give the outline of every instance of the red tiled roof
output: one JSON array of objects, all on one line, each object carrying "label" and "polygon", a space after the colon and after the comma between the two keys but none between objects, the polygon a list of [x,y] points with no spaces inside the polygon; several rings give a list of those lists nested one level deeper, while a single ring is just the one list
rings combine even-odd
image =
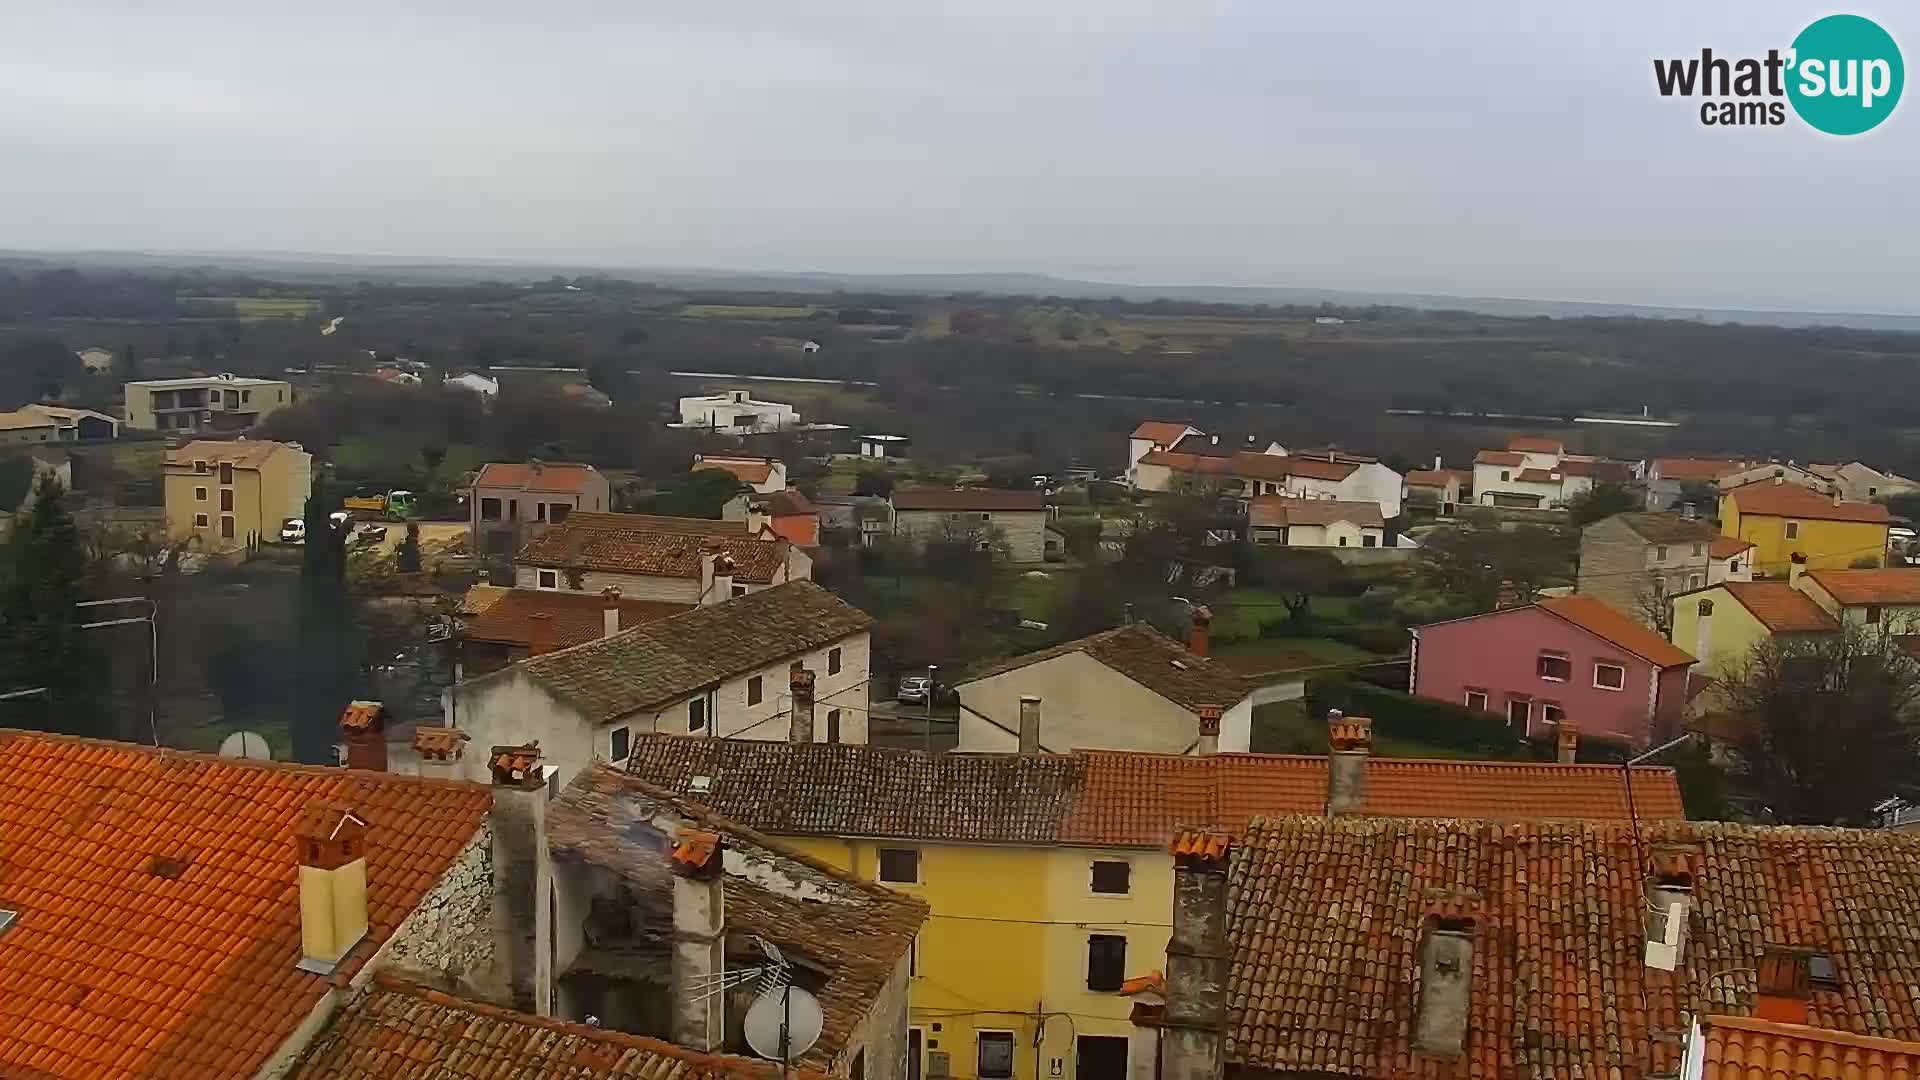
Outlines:
[{"label": "red tiled roof", "polygon": [[1597,480],[1620,482],[1624,483],[1632,479],[1632,469],[1627,464],[1620,462],[1580,458],[1563,458],[1559,463],[1559,471],[1566,475],[1591,477]]},{"label": "red tiled roof", "polygon": [[1524,464],[1525,459],[1523,454],[1492,450],[1480,450],[1476,455],[1474,460],[1476,464],[1507,466],[1518,466]]},{"label": "red tiled roof", "polygon": [[1140,460],[1140,464],[1163,466],[1178,472],[1212,475],[1227,475],[1233,472],[1231,457],[1193,454],[1162,450],[1146,453]]},{"label": "red tiled roof", "polygon": [[[433,990],[384,973],[315,1042],[291,1076],[291,1080],[507,1080],[511,1078],[564,1077],[568,1080],[778,1080],[782,1071],[776,1062],[736,1056],[704,1054],[657,1039],[517,1012]],[[793,1074],[806,1080],[827,1080],[821,1072],[795,1067]]]},{"label": "red tiled roof", "polygon": [[1710,1016],[1699,1019],[1704,1055],[1700,1080],[1920,1080],[1920,1043],[1867,1037],[1823,1028],[1742,1017]]},{"label": "red tiled roof", "polygon": [[1334,481],[1344,480],[1360,467],[1358,463],[1335,461],[1304,457],[1277,457],[1273,455],[1256,455],[1278,462],[1284,462],[1284,475]]},{"label": "red tiled roof", "polygon": [[[1920,889],[1920,836],[1883,830],[1754,827],[1714,823],[1489,822],[1343,817],[1293,817],[1255,823],[1229,855],[1228,1070],[1378,1080],[1647,1079],[1675,1074],[1689,1017],[1754,1010],[1758,963],[1767,945],[1807,948],[1831,955],[1839,985],[1810,993],[1809,1023],[1877,1038],[1920,1039],[1920,936],[1888,930],[1911,926]],[[1424,933],[1440,906],[1472,921],[1464,1049],[1459,1058],[1436,1058],[1413,1049]],[[1684,863],[1692,877],[1694,906],[1679,967],[1669,974],[1644,963],[1649,859]]]},{"label": "red tiled roof", "polygon": [[1696,480],[1711,481],[1740,471],[1748,467],[1748,462],[1726,459],[1673,458],[1656,458],[1653,465],[1660,478],[1674,480]]},{"label": "red tiled roof", "polygon": [[1328,525],[1338,522],[1345,522],[1361,528],[1382,528],[1385,521],[1378,503],[1320,499],[1295,498],[1280,496],[1258,496],[1251,501],[1249,521],[1253,526],[1280,527],[1295,525]]},{"label": "red tiled roof", "polygon": [[205,461],[211,464],[228,463],[238,468],[257,469],[267,461],[275,452],[290,448],[276,442],[258,440],[239,439],[228,441],[197,440],[165,452],[165,466],[191,468],[196,461]]},{"label": "red tiled roof", "polygon": [[896,511],[967,511],[990,512],[1045,511],[1044,495],[1037,491],[1020,491],[984,488],[901,488],[893,493],[892,500]]},{"label": "red tiled roof", "polygon": [[1564,445],[1559,440],[1538,436],[1514,435],[1508,440],[1507,447],[1508,451],[1558,454],[1564,452]]},{"label": "red tiled roof", "polygon": [[1751,542],[1732,537],[1718,536],[1712,540],[1709,550],[1709,556],[1713,559],[1728,559],[1756,546]]},{"label": "red tiled roof", "polygon": [[1769,630],[1776,633],[1817,632],[1838,629],[1838,622],[1806,594],[1786,582],[1776,581],[1742,582],[1723,582],[1721,587]]},{"label": "red tiled roof", "polygon": [[[1108,751],[1078,751],[1087,764],[1084,786],[1062,825],[1061,839],[1069,843],[1143,845],[1165,844],[1184,825],[1202,825],[1239,834],[1257,817],[1324,813],[1329,783],[1327,757],[1230,753],[1197,757]],[[1621,767],[1608,765],[1368,758],[1364,814],[1380,816],[1456,816],[1488,819],[1571,818],[1626,821],[1631,814]],[[1686,817],[1673,770],[1645,766],[1634,769],[1633,803],[1642,819]]]},{"label": "red tiled roof", "polygon": [[1817,570],[1808,572],[1808,576],[1843,606],[1870,605],[1920,605],[1920,568],[1900,567],[1874,569]]},{"label": "red tiled roof", "polygon": [[772,474],[774,462],[770,459],[748,459],[724,457],[707,457],[693,462],[689,471],[716,469],[727,471],[745,484],[764,484]]},{"label": "red tiled roof", "polygon": [[788,546],[784,541],[748,537],[745,523],[610,513],[575,512],[524,546],[515,561],[545,567],[570,567],[603,572],[700,579],[704,555],[724,552],[734,559],[736,581],[757,584],[771,584],[785,568]]},{"label": "red tiled roof", "polygon": [[1536,468],[1524,468],[1512,478],[1517,482],[1546,483],[1561,483],[1564,474],[1557,470],[1551,470]]},{"label": "red tiled roof", "polygon": [[[554,650],[589,642],[605,634],[604,598],[599,593],[514,588],[507,590],[467,625],[465,635],[468,639],[526,646],[532,642],[530,618],[536,614],[550,616]],[[693,604],[627,599],[623,597],[618,602],[621,629],[628,629],[690,610]]]},{"label": "red tiled roof", "polygon": [[1161,446],[1170,446],[1186,435],[1191,425],[1183,422],[1169,422],[1145,421],[1138,425],[1131,434],[1131,438],[1149,440]]},{"label": "red tiled roof", "polygon": [[1538,601],[1537,607],[1660,667],[1689,665],[1695,662],[1694,657],[1661,637],[1655,632],[1601,601],[1588,596],[1577,594]]},{"label": "red tiled roof", "polygon": [[[481,829],[493,799],[487,787],[468,783],[237,759],[22,731],[0,731],[0,836],[0,906],[20,915],[0,936],[0,1075],[83,1080],[112,1077],[250,1078],[336,984],[361,968]],[[328,977],[298,970],[302,952],[293,830],[310,803],[339,803],[367,822],[368,935]]]},{"label": "red tiled roof", "polygon": [[1770,479],[1737,488],[1725,495],[1734,502],[1740,515],[1760,515],[1801,519],[1885,524],[1891,519],[1888,509],[1880,504],[1841,501],[1837,504],[1832,498],[1791,482],[1775,483]]},{"label": "red tiled roof", "polygon": [[1457,479],[1457,474],[1451,470],[1411,470],[1406,475],[1406,483],[1410,486],[1445,488],[1450,481]]},{"label": "red tiled roof", "polygon": [[592,465],[566,463],[485,463],[473,483],[476,488],[508,488],[528,491],[578,493],[584,492],[597,472]]}]

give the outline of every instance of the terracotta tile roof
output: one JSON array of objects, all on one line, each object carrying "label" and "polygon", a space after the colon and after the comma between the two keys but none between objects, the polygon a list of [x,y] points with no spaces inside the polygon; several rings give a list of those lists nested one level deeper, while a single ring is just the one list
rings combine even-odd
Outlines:
[{"label": "terracotta tile roof", "polygon": [[[1233,754],[1195,756],[1081,750],[1073,754],[938,754],[871,746],[809,745],[648,734],[636,737],[628,771],[668,791],[690,793],[693,777],[708,777],[708,792],[686,795],[754,828],[778,835],[860,836],[960,842],[1162,847],[1186,827],[1238,834],[1256,817],[1325,811],[1329,763],[1324,756]],[[1618,766],[1417,760],[1369,759],[1366,814],[1432,816],[1468,813],[1489,818],[1591,818],[1624,820],[1629,816],[1622,771]],[[1665,767],[1635,768],[1634,804],[1642,821],[1684,817],[1674,773]],[[838,793],[831,800],[815,797],[821,790]]]},{"label": "terracotta tile roof", "polygon": [[211,464],[229,463],[238,468],[257,469],[272,457],[275,452],[286,448],[281,443],[258,440],[237,439],[229,441],[197,440],[166,451],[164,462],[165,466],[193,468],[195,461],[205,461]]},{"label": "terracotta tile roof", "polygon": [[1792,482],[1774,483],[1770,479],[1734,489],[1725,496],[1734,501],[1740,515],[1761,515],[1811,520],[1823,520],[1883,524],[1890,520],[1890,513],[1886,507],[1876,503],[1840,502],[1836,504],[1832,498]]},{"label": "terracotta tile roof", "polygon": [[1517,466],[1524,464],[1525,459],[1523,454],[1492,450],[1480,450],[1476,455],[1474,461],[1478,465]]},{"label": "terracotta tile roof", "polygon": [[1867,1037],[1822,1028],[1742,1017],[1710,1016],[1699,1019],[1704,1055],[1699,1080],[1920,1080],[1920,1043]]},{"label": "terracotta tile roof", "polygon": [[1281,496],[1258,496],[1251,501],[1250,522],[1253,526],[1278,527],[1297,525],[1329,525],[1339,522],[1345,522],[1361,528],[1383,528],[1385,521],[1378,503],[1320,499],[1293,498]]},{"label": "terracotta tile roof", "polygon": [[1612,515],[1602,520],[1619,522],[1650,543],[1660,545],[1702,543],[1711,543],[1717,539],[1717,531],[1712,523],[1698,518],[1690,519],[1677,512],[1626,512]]},{"label": "terracotta tile roof", "polygon": [[1660,479],[1711,481],[1741,471],[1750,465],[1747,461],[1726,459],[1671,458],[1656,458],[1652,464]]},{"label": "terracotta tile roof", "polygon": [[[672,834],[659,835],[655,844],[646,835],[677,823],[707,836],[709,847],[723,843],[731,857],[750,864],[740,872],[729,870],[723,884],[729,931],[763,935],[791,958],[823,971],[826,981],[816,990],[825,1020],[822,1038],[800,1062],[823,1068],[849,1044],[928,915],[926,902],[830,866],[709,808],[691,797],[658,787],[602,764],[581,772],[548,808],[548,835],[556,860],[576,860],[619,872],[639,894],[640,905],[670,916],[672,900],[663,875]],[[806,893],[765,887],[763,874],[776,874]]]},{"label": "terracotta tile roof", "polygon": [[892,501],[896,511],[975,511],[979,512],[1044,511],[1044,496],[1038,491],[1019,491],[979,488],[946,489],[938,488],[902,488],[893,492]]},{"label": "terracotta tile roof", "polygon": [[728,457],[705,457],[692,463],[689,471],[714,470],[725,470],[747,485],[766,483],[773,471],[773,459],[752,459]]},{"label": "terracotta tile roof", "polygon": [[[887,837],[933,841],[1052,844],[1081,780],[1085,763],[1069,755],[938,753],[863,745],[809,744],[642,734],[634,736],[628,771],[637,778],[696,800],[730,819],[770,834]],[[708,791],[693,794],[690,782],[698,776],[709,777]]]},{"label": "terracotta tile roof", "polygon": [[801,515],[812,515],[818,512],[817,507],[799,490],[791,488],[762,497],[756,504],[764,507],[767,513],[774,516]]},{"label": "terracotta tile roof", "polygon": [[1779,581],[1737,582],[1723,582],[1721,587],[1769,630],[1775,633],[1818,632],[1838,629],[1837,621],[1806,594],[1787,583]]},{"label": "terracotta tile roof", "polygon": [[1901,567],[1876,569],[1820,570],[1808,571],[1808,576],[1843,606],[1870,605],[1920,605],[1920,568]]},{"label": "terracotta tile roof", "polygon": [[644,708],[668,704],[697,689],[839,641],[871,627],[873,619],[812,582],[800,580],[701,607],[618,634],[522,661],[519,665],[529,677],[571,703],[592,721],[609,720]]},{"label": "terracotta tile roof", "polygon": [[1601,601],[1589,596],[1579,594],[1538,601],[1537,607],[1660,667],[1692,664],[1696,660],[1693,656],[1662,638],[1655,632]]},{"label": "terracotta tile roof", "polygon": [[[1332,481],[1344,480],[1361,466],[1357,463],[1346,461],[1328,461],[1323,458],[1314,458],[1298,456],[1282,457],[1263,454],[1256,455],[1248,454],[1246,458],[1258,457],[1274,462],[1283,463],[1281,476],[1295,476]],[[1244,461],[1241,467],[1270,473],[1272,467],[1259,462]],[[1242,457],[1236,456],[1236,462],[1242,462]]]},{"label": "terracotta tile roof", "polygon": [[1510,451],[1561,454],[1564,450],[1564,444],[1558,440],[1540,436],[1515,435],[1509,438],[1506,449]]},{"label": "terracotta tile roof", "polygon": [[1732,537],[1716,536],[1712,540],[1708,555],[1713,559],[1728,559],[1756,546],[1748,541]]},{"label": "terracotta tile roof", "polygon": [[1598,481],[1627,482],[1633,478],[1632,467],[1622,462],[1576,457],[1561,458],[1558,468],[1563,475],[1591,477]]},{"label": "terracotta tile roof", "polygon": [[746,522],[710,521],[614,513],[576,512],[525,545],[515,561],[538,566],[575,568],[600,572],[701,579],[703,555],[724,552],[734,558],[736,581],[758,584],[771,584],[785,570],[788,546],[784,541],[748,536]]},{"label": "terracotta tile roof", "polygon": [[457,613],[463,615],[480,615],[511,591],[511,588],[482,584],[476,584],[469,587],[458,606]]},{"label": "terracotta tile roof", "polygon": [[[1229,1069],[1395,1080],[1505,1080],[1516,1077],[1648,1079],[1675,1070],[1689,1016],[1752,1012],[1759,960],[1768,944],[1813,948],[1833,957],[1839,988],[1811,992],[1809,1023],[1862,1035],[1911,1041],[1920,1035],[1920,937],[1910,933],[1920,892],[1920,836],[1885,831],[1754,827],[1712,823],[1642,822],[1638,830],[1624,824],[1294,817],[1255,823],[1230,855]],[[1457,1060],[1415,1053],[1409,1042],[1419,996],[1419,949],[1436,902],[1461,901],[1473,923],[1465,1050]],[[1647,856],[1686,861],[1692,874],[1694,904],[1679,970],[1663,973],[1644,964]]]},{"label": "terracotta tile roof", "polygon": [[1218,660],[1200,657],[1146,623],[1132,623],[1042,650],[1024,654],[970,672],[953,685],[962,686],[1071,653],[1084,653],[1100,663],[1193,713],[1203,705],[1233,706],[1249,694],[1253,686]]},{"label": "terracotta tile roof", "polygon": [[[604,599],[599,593],[509,588],[468,624],[464,635],[469,639],[525,646],[531,644],[531,616],[544,615],[551,617],[552,648],[567,648],[603,637],[605,626]],[[691,604],[622,599],[618,601],[621,629],[628,629],[692,610]]]},{"label": "terracotta tile roof", "polygon": [[1231,457],[1212,456],[1170,451],[1150,451],[1139,460],[1141,464],[1164,466],[1174,471],[1205,475],[1227,475],[1233,472]]},{"label": "terracotta tile roof", "polygon": [[483,465],[474,482],[474,487],[492,489],[501,488],[540,492],[583,493],[598,474],[593,466],[584,464],[545,462],[525,462],[503,463],[496,462]]},{"label": "terracotta tile roof", "polygon": [[340,727],[347,731],[369,731],[378,730],[384,710],[383,704],[376,701],[355,700],[350,702],[345,708],[340,719]]},{"label": "terracotta tile roof", "polygon": [[[754,1058],[703,1054],[656,1039],[521,1013],[437,991],[382,973],[314,1043],[291,1075],[291,1080],[507,1080],[511,1078],[564,1077],[568,1080],[778,1080],[778,1064]],[[796,1069],[802,1080],[826,1080],[817,1070]]]},{"label": "terracotta tile roof", "polygon": [[1170,446],[1186,435],[1192,425],[1182,422],[1169,422],[1145,421],[1138,425],[1131,434],[1130,438],[1150,440],[1160,446]]},{"label": "terracotta tile roof", "polygon": [[448,760],[458,756],[464,744],[472,739],[469,732],[437,725],[420,725],[415,728],[413,746],[416,753],[425,758],[437,760]]},{"label": "terracotta tile roof", "polygon": [[[1257,817],[1324,813],[1328,789],[1328,759],[1324,756],[1241,754],[1185,756],[1080,750],[1086,762],[1085,784],[1062,828],[1063,841],[1094,844],[1157,845],[1166,843],[1183,825],[1205,825],[1238,835]],[[1609,765],[1398,759],[1375,757],[1368,759],[1364,814],[1379,816],[1457,816],[1490,819],[1571,818],[1625,821],[1630,815],[1622,768]],[[1674,773],[1666,767],[1637,767],[1634,772],[1633,805],[1642,819],[1686,817]]]},{"label": "terracotta tile roof", "polygon": [[[87,1080],[110,1077],[250,1078],[335,984],[358,971],[482,827],[493,800],[487,787],[467,783],[237,759],[21,731],[0,731],[0,836],[0,906],[20,914],[0,938],[0,1075]],[[333,978],[302,972],[299,905],[292,838],[295,824],[314,802],[340,803],[368,823],[369,936],[343,959]],[[156,860],[166,860],[179,872],[155,873]]]},{"label": "terracotta tile roof", "polygon": [[1457,479],[1457,474],[1451,470],[1412,470],[1407,473],[1405,479],[1408,486],[1443,488],[1450,482]]},{"label": "terracotta tile roof", "polygon": [[1562,482],[1564,474],[1557,470],[1552,470],[1536,468],[1525,468],[1518,472],[1513,479],[1519,482],[1541,483],[1545,484]]}]

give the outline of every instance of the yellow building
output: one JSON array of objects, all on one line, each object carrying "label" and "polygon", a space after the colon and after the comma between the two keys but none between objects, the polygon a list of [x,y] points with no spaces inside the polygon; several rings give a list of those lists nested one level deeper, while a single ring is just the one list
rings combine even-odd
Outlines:
[{"label": "yellow building", "polygon": [[247,440],[224,442],[197,440],[167,452],[163,466],[164,501],[169,539],[194,541],[193,549],[206,552],[229,552],[243,549],[251,542],[277,541],[283,519],[301,515],[310,490],[311,456],[295,447],[281,443]]},{"label": "yellow building", "polygon": [[1698,658],[1695,670],[1716,677],[1728,672],[1749,657],[1756,644],[1778,635],[1830,633],[1839,626],[1835,618],[1795,583],[1780,580],[1755,582],[1727,582],[1673,595],[1672,600],[1672,641]]},{"label": "yellow building", "polygon": [[1757,576],[1786,579],[1797,555],[1802,557],[1804,569],[1843,569],[1866,559],[1885,559],[1890,515],[1880,504],[1847,502],[1777,478],[1736,488],[1721,495],[1719,514],[1722,534],[1754,544],[1751,567]]},{"label": "yellow building", "polygon": [[1818,570],[1803,575],[1794,583],[1823,609],[1838,620],[1864,627],[1884,627],[1898,634],[1920,634],[1920,568],[1900,567],[1877,569]]},{"label": "yellow building", "polygon": [[[932,753],[867,746],[642,735],[634,738],[628,771],[830,864],[926,899],[932,911],[914,947],[911,984],[910,1075],[960,1080],[1125,1080],[1131,1067],[1152,1071],[1151,1030],[1131,1023],[1136,1005],[1158,1004],[1172,919],[1173,866],[1166,844],[1181,826],[1200,825],[1238,831],[1255,815],[1324,814],[1329,806],[1330,760],[1325,757],[1231,754],[1189,756],[1112,751],[1041,754]],[[1365,750],[1337,755],[1362,795],[1353,813],[1627,818],[1628,806],[1617,766],[1371,760]],[[1670,769],[1643,769],[1633,790],[1643,818],[1684,816]]]},{"label": "yellow building", "polygon": [[211,430],[233,431],[246,429],[294,401],[293,387],[287,381],[222,375],[128,382],[124,386],[125,420],[128,427],[178,433],[194,433]]}]

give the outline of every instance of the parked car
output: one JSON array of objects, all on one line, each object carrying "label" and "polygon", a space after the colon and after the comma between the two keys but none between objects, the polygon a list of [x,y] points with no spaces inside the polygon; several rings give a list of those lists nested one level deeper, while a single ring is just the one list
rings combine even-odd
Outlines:
[{"label": "parked car", "polygon": [[384,541],[387,531],[386,526],[373,522],[366,522],[355,527],[352,536],[353,543],[361,545],[373,545]]},{"label": "parked car", "polygon": [[298,517],[289,517],[284,520],[280,529],[280,542],[287,544],[300,545],[304,544],[306,536],[306,524],[304,518]]},{"label": "parked car", "polygon": [[927,704],[932,690],[932,680],[926,676],[909,676],[900,680],[896,694],[896,700],[902,703]]}]

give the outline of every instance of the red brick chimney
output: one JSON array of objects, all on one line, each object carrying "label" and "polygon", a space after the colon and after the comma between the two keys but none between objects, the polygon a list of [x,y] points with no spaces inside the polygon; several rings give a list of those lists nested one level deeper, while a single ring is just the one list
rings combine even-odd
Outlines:
[{"label": "red brick chimney", "polygon": [[340,717],[340,727],[347,750],[345,763],[348,768],[382,772],[388,771],[388,758],[385,738],[384,707],[380,702],[355,700],[349,703]]},{"label": "red brick chimney", "polygon": [[1209,608],[1202,606],[1196,606],[1192,609],[1190,631],[1188,643],[1189,649],[1194,655],[1204,657],[1208,654],[1209,642],[1209,627],[1213,616]]},{"label": "red brick chimney", "polygon": [[1223,710],[1218,704],[1203,704],[1197,707],[1198,725],[1198,738],[1195,751],[1201,755],[1210,755],[1218,752],[1219,735]]},{"label": "red brick chimney", "polygon": [[528,616],[529,636],[529,656],[537,657],[553,651],[554,634],[551,615],[543,613],[535,613]]}]

